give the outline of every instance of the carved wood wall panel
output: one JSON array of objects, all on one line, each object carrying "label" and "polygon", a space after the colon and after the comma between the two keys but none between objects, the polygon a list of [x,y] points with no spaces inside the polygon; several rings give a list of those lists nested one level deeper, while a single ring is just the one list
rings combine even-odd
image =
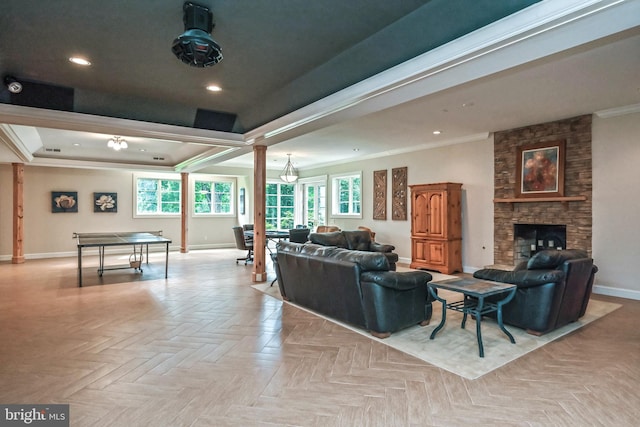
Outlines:
[{"label": "carved wood wall panel", "polygon": [[387,170],[381,170],[377,171],[374,171],[374,195],[373,218],[375,220],[386,220],[387,189]]},{"label": "carved wood wall panel", "polygon": [[392,220],[407,220],[407,174],[408,168],[406,167],[392,169]]}]

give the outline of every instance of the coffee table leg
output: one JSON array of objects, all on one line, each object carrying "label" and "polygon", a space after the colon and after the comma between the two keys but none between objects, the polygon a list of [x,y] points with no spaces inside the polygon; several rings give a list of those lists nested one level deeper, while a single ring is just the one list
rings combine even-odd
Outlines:
[{"label": "coffee table leg", "polygon": [[484,297],[478,297],[477,307],[475,309],[475,313],[471,313],[476,316],[476,329],[477,339],[479,350],[479,357],[484,357],[484,352],[482,339],[481,328],[481,323],[482,315],[481,315],[484,304]]},{"label": "coffee table leg", "polygon": [[439,297],[432,287],[428,286],[429,291],[434,298],[442,303],[442,314],[441,321],[437,327],[433,330],[430,336],[430,339],[434,339],[437,332],[443,328],[446,321],[446,300]]},{"label": "coffee table leg", "polygon": [[500,301],[496,303],[497,307],[497,311],[496,315],[498,324],[500,328],[509,338],[511,343],[515,344],[515,340],[511,333],[506,329],[503,323],[502,314],[502,307],[506,304],[512,300],[515,295],[517,288],[513,288],[507,297]]}]

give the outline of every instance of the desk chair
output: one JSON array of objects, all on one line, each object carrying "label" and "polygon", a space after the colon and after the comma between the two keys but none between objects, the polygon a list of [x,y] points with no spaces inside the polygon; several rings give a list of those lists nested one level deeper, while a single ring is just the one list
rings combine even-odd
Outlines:
[{"label": "desk chair", "polygon": [[243,228],[239,226],[235,226],[237,227],[232,227],[234,234],[237,249],[244,250],[248,250],[246,257],[241,258],[237,258],[236,264],[240,261],[244,261],[245,265],[249,262],[253,262],[253,241],[245,239]]}]

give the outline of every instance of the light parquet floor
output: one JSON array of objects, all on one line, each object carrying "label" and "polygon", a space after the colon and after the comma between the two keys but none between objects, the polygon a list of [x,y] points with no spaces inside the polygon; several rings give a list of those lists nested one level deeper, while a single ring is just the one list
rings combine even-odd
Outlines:
[{"label": "light parquet floor", "polygon": [[0,263],[0,403],[70,403],[72,426],[449,426],[476,425],[505,426],[636,426],[640,417],[640,302],[597,296],[593,297],[623,304],[621,309],[474,381],[464,379],[251,289],[251,266],[236,265],[237,250],[210,250],[170,254],[169,279],[164,279],[163,255],[156,253],[142,275],[126,270],[106,272],[101,280],[88,258],[83,289],[76,286],[76,258],[29,260],[24,264]]}]

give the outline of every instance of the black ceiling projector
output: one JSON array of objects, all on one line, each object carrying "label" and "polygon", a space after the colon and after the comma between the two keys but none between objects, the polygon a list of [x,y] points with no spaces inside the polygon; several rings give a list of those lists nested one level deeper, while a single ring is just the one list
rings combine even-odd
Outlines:
[{"label": "black ceiling projector", "polygon": [[210,34],[213,28],[213,16],[208,8],[189,2],[185,2],[183,7],[185,32],[179,36],[173,41],[172,48],[173,53],[183,62],[192,66],[201,68],[215,65],[223,59],[221,47],[214,41]]}]

